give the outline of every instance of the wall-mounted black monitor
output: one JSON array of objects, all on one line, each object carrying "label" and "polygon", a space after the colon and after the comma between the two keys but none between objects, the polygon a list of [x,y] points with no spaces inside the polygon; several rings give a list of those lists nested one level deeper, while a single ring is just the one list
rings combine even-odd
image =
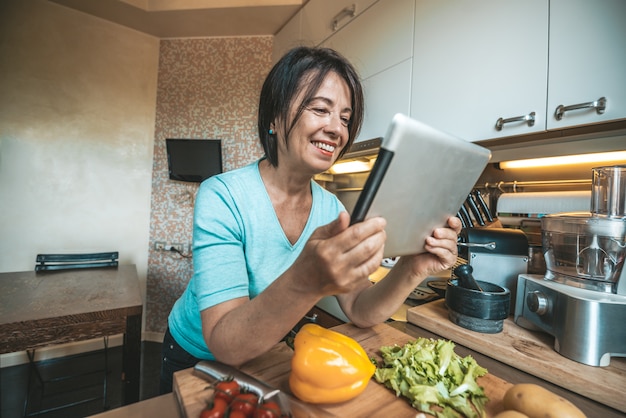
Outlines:
[{"label": "wall-mounted black monitor", "polygon": [[168,160],[169,178],[173,180],[189,182],[200,182],[212,176],[222,172],[222,164],[221,139],[166,139],[166,144]]}]

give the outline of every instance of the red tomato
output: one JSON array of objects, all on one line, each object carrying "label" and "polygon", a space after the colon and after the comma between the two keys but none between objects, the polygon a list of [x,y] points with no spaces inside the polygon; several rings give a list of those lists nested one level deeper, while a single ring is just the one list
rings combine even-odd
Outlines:
[{"label": "red tomato", "polygon": [[200,415],[200,418],[223,418],[225,413],[228,406],[228,402],[223,399],[218,398],[214,398],[212,408],[203,410]]},{"label": "red tomato", "polygon": [[238,411],[243,412],[245,417],[252,417],[255,411],[258,401],[258,396],[252,393],[241,393],[235,397],[230,405],[231,417],[233,412]]},{"label": "red tomato", "polygon": [[211,409],[212,410],[206,409],[201,412],[200,417],[201,418],[224,418],[224,412],[219,411]]},{"label": "red tomato", "polygon": [[236,410],[229,412],[229,418],[247,418],[247,417],[243,411]]},{"label": "red tomato", "polygon": [[238,383],[234,380],[222,380],[215,384],[215,398],[220,398],[224,399],[228,403],[230,403],[234,397],[240,393],[240,387]]},{"label": "red tomato", "polygon": [[264,402],[261,406],[260,404],[255,412],[254,418],[281,418],[281,410],[279,406],[276,402],[269,402]]}]

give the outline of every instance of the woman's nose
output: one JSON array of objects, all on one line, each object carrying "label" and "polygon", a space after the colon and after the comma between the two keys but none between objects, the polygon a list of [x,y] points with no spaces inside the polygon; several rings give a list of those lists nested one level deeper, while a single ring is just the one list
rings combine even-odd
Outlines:
[{"label": "woman's nose", "polygon": [[344,125],[342,121],[341,116],[338,112],[330,112],[327,116],[326,120],[325,131],[332,133],[336,135],[339,135],[344,127]]}]

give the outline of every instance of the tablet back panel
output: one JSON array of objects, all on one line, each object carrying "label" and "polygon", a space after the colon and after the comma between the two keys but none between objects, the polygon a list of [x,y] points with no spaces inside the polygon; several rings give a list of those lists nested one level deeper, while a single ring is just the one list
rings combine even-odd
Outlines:
[{"label": "tablet back panel", "polygon": [[406,116],[397,113],[393,119],[384,138],[376,161],[353,210],[352,224],[377,215],[387,219],[387,239],[384,256],[391,257],[424,252],[424,241],[437,227],[444,226],[448,218],[456,214],[486,166],[491,155],[488,149],[444,133]]}]

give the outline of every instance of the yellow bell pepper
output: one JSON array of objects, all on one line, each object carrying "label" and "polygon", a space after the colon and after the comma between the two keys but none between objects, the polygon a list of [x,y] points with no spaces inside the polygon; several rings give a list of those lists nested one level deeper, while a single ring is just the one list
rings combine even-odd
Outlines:
[{"label": "yellow bell pepper", "polygon": [[376,368],[358,342],[347,336],[312,323],[304,325],[296,335],[294,343],[294,355],[291,363],[292,367],[289,379],[289,383],[292,393],[302,401],[313,403],[335,403],[347,401],[355,397],[364,391]]}]

